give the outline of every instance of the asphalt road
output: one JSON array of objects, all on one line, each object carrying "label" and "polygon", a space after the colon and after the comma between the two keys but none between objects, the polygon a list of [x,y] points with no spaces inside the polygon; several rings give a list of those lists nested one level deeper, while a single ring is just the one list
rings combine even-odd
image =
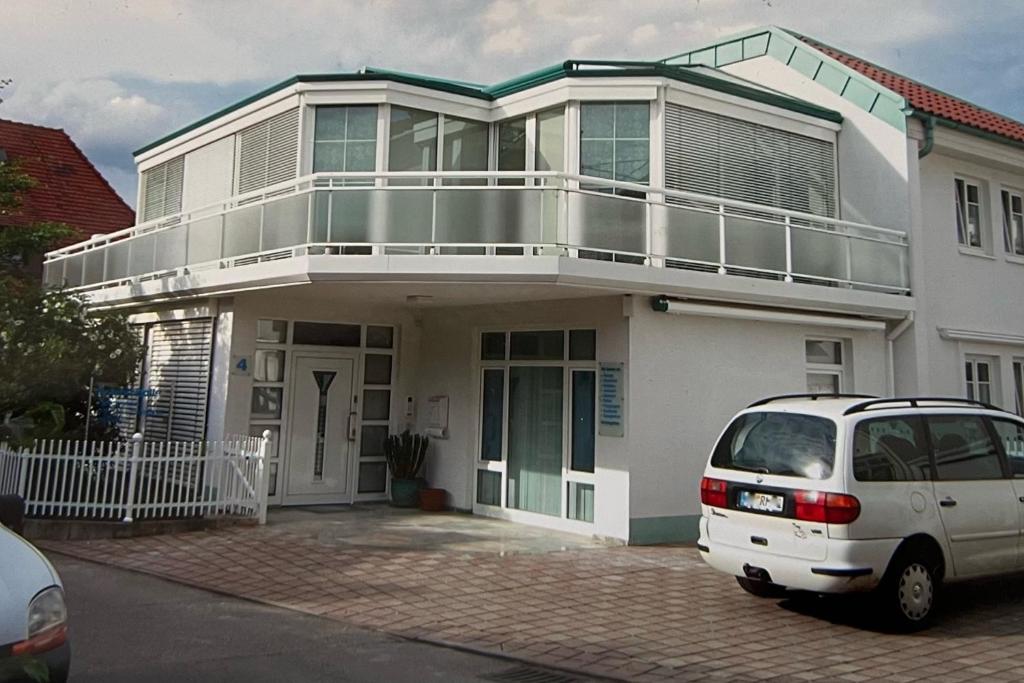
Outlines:
[{"label": "asphalt road", "polygon": [[69,604],[72,653],[71,679],[72,683],[145,681],[149,683],[244,681],[248,683],[298,681],[405,683],[494,681],[483,676],[505,673],[520,666],[513,662],[405,640],[326,619],[262,605],[180,585],[149,576],[49,554],[65,584]]}]

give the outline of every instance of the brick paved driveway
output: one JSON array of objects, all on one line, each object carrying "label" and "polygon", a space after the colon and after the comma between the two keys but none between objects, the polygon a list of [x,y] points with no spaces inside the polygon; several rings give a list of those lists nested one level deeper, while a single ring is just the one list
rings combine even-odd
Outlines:
[{"label": "brick paved driveway", "polygon": [[[602,676],[639,681],[716,680],[1024,680],[1024,581],[1020,578],[950,589],[949,608],[931,631],[912,636],[896,636],[871,630],[861,601],[808,599],[776,601],[748,597],[732,579],[707,569],[693,549],[670,547],[603,547],[596,543],[532,553],[528,544],[509,554],[486,545],[479,551],[452,527],[461,523],[453,514],[438,533],[452,535],[441,543],[402,543],[402,533],[375,535],[367,531],[340,538],[342,528],[312,521],[123,540],[41,543],[46,548],[264,602],[409,637],[454,644]],[[419,529],[417,539],[433,532]]]}]

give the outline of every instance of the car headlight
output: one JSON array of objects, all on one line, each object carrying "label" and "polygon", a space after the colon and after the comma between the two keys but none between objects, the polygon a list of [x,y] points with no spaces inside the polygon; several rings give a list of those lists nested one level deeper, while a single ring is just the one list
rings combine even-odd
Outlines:
[{"label": "car headlight", "polygon": [[66,623],[67,619],[67,612],[63,590],[58,586],[53,586],[38,593],[30,603],[28,613],[28,635],[30,639],[47,630]]}]

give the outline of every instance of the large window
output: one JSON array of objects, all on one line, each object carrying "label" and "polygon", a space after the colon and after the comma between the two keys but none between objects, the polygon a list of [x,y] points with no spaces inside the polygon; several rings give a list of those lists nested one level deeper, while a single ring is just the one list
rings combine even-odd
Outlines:
[{"label": "large window", "polygon": [[391,106],[388,164],[389,171],[413,171],[428,172],[436,170],[437,164],[438,134],[438,115],[434,112]]},{"label": "large window", "polygon": [[565,125],[564,107],[560,107],[540,112],[536,116],[537,132],[536,136],[535,167],[537,171],[565,171],[564,159]]},{"label": "large window", "polygon": [[979,184],[960,178],[955,178],[955,198],[957,237],[959,244],[970,247],[979,248],[983,247],[982,232],[981,188]]},{"label": "large window", "polygon": [[[526,117],[501,121],[497,126],[497,170],[511,172],[526,171],[527,139],[526,131],[527,123]],[[523,184],[523,180],[516,178],[498,180],[498,184]]]},{"label": "large window", "polygon": [[377,105],[365,106],[319,106],[315,108],[313,172],[339,172],[374,171],[376,159]]},{"label": "large window", "polygon": [[983,357],[966,357],[965,364],[966,398],[991,404],[993,392],[993,372],[995,364],[995,358]]},{"label": "large window", "polygon": [[844,368],[843,345],[841,341],[812,339],[805,341],[805,350],[807,389],[808,393],[837,394],[844,390]]},{"label": "large window", "polygon": [[1019,192],[1006,190],[1002,190],[1001,195],[1004,238],[1006,252],[1018,255],[1024,255],[1024,198]]},{"label": "large window", "polygon": [[[488,166],[489,127],[487,123],[450,117],[445,117],[444,124],[442,163],[442,171],[486,171]],[[458,179],[447,182],[451,184],[477,184],[481,181],[474,179]]]},{"label": "large window", "polygon": [[618,181],[645,184],[650,180],[649,103],[614,103],[582,103],[581,108],[580,157],[581,174]]}]

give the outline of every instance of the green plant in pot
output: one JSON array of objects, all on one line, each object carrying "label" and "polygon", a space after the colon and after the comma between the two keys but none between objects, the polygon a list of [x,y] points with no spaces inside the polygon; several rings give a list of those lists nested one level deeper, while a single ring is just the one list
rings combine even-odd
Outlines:
[{"label": "green plant in pot", "polygon": [[398,507],[416,507],[418,503],[418,494],[422,484],[419,474],[423,464],[429,440],[427,436],[411,433],[407,430],[399,435],[389,435],[384,442],[384,452],[391,475],[391,503]]}]

